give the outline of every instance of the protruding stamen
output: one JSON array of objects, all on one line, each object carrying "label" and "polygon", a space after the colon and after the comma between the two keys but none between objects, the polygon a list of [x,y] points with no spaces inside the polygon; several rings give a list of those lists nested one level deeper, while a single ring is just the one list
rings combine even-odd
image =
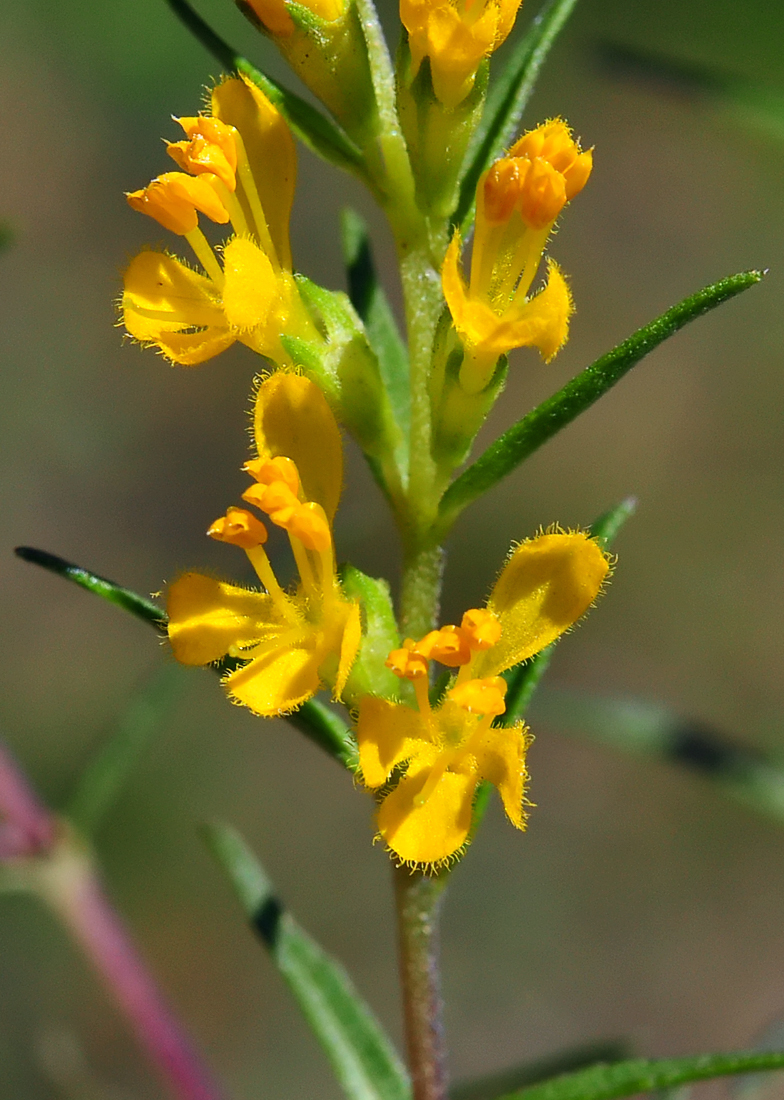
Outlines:
[{"label": "protruding stamen", "polygon": [[299,615],[289,599],[277,581],[266,553],[260,545],[246,551],[248,557],[264,587],[273,601],[281,616],[290,622],[296,624],[300,622]]},{"label": "protruding stamen", "polygon": [[409,638],[405,640],[404,644],[401,648],[391,651],[386,659],[385,666],[402,679],[407,679],[415,682],[420,679],[427,679],[429,666],[427,658],[417,651],[415,641]]},{"label": "protruding stamen", "polygon": [[300,506],[300,502],[286,483],[282,481],[274,481],[269,484],[256,484],[249,487],[242,495],[242,499],[256,506],[269,515],[271,520],[277,525],[287,529],[293,516]]},{"label": "protruding stamen", "polygon": [[429,633],[416,645],[416,651],[428,659],[435,660],[449,667],[457,667],[467,664],[471,658],[471,650],[468,638],[461,629],[453,625],[447,625],[438,630]]},{"label": "protruding stamen", "polygon": [[291,459],[284,456],[277,456],[273,458],[250,460],[244,464],[243,470],[248,473],[260,484],[268,485],[276,481],[283,481],[295,496],[299,496],[300,488],[300,481],[296,463]]},{"label": "protruding stamen", "polygon": [[461,629],[466,635],[472,650],[483,651],[493,647],[500,639],[502,630],[500,621],[494,613],[484,608],[470,609],[465,612],[461,624]]},{"label": "protruding stamen", "polygon": [[225,514],[214,522],[207,532],[209,537],[249,550],[266,543],[268,535],[265,525],[247,510],[230,507]]},{"label": "protruding stamen", "polygon": [[133,193],[126,193],[126,199],[132,208],[152,217],[169,230],[180,235],[186,235],[198,227],[197,211],[203,213],[212,220],[222,225],[229,221],[229,215],[214,190],[207,181],[178,172],[164,173],[152,181],[147,187]]},{"label": "protruding stamen", "polygon": [[208,173],[218,177],[230,192],[235,191],[236,181],[237,154],[233,128],[208,115],[176,119],[190,140],[167,144],[167,152],[181,169],[193,175]]},{"label": "protruding stamen", "polygon": [[225,281],[224,273],[212,248],[200,228],[196,227],[184,235],[207,274],[219,290],[223,289]]}]

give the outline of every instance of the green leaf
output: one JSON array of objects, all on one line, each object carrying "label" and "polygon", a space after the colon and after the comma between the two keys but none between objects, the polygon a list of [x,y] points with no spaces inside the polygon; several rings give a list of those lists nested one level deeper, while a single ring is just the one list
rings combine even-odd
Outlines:
[{"label": "green leaf", "polygon": [[259,70],[221,38],[195,10],[187,0],[167,0],[169,7],[198,40],[219,62],[226,71],[240,73],[261,89],[286,119],[292,130],[309,149],[327,161],[356,175],[364,181],[368,182],[362,153],[340,127],[306,101]]},{"label": "green leaf", "polygon": [[362,609],[363,629],[362,642],[342,696],[350,706],[356,705],[363,694],[375,694],[390,698],[397,697],[400,681],[386,665],[388,654],[400,645],[400,641],[389,584],[385,579],[372,578],[350,564],[342,564],[339,571],[341,584],[345,595],[350,599],[359,601]]},{"label": "green leaf", "polygon": [[4,251],[9,248],[14,242],[15,234],[9,223],[5,221],[0,221],[0,251]]},{"label": "green leaf", "polygon": [[465,228],[472,218],[476,187],[482,173],[505,149],[515,134],[548,54],[576,4],[576,0],[548,0],[527,31],[516,43],[501,72],[491,83],[482,121],[475,134],[467,160],[468,166],[461,182],[460,197],[453,219],[453,225]]},{"label": "green leaf", "polygon": [[687,324],[757,283],[763,278],[764,272],[748,271],[721,280],[688,297],[596,361],[502,435],[446,490],[440,506],[438,534],[446,533],[464,508],[510,473],[541,446],[586,410],[617,383],[625,374],[648,354]]},{"label": "green leaf", "polygon": [[523,1063],[478,1079],[459,1083],[450,1090],[450,1100],[492,1100],[511,1089],[518,1089],[545,1081],[561,1074],[601,1063],[619,1062],[630,1053],[627,1043],[615,1041],[593,1043],[566,1049],[533,1061]]},{"label": "green leaf", "polygon": [[150,600],[58,556],[45,551],[30,547],[16,547],[15,554],[23,560],[38,565],[47,570],[65,578],[129,612],[136,617],[152,625],[161,633],[166,633],[166,613]]},{"label": "green leaf", "polygon": [[[508,684],[506,699],[507,708],[501,725],[508,726],[521,719],[527,711],[534,694],[550,664],[556,643],[552,643],[529,660],[511,669],[505,674]],[[589,529],[594,538],[607,550],[623,525],[636,511],[636,498],[628,497],[604,513],[591,524]]]},{"label": "green leaf", "polygon": [[157,671],[155,675],[131,701],[113,733],[101,747],[82,773],[66,809],[66,815],[82,834],[89,837],[94,835],[131,772],[168,717],[184,685],[185,672],[179,665],[167,664]]},{"label": "green leaf", "polygon": [[613,1065],[602,1065],[559,1077],[542,1084],[505,1094],[498,1100],[611,1100],[640,1093],[672,1088],[687,1083],[743,1073],[784,1069],[784,1052],[756,1052],[752,1051],[671,1059],[626,1061]]},{"label": "green leaf", "polygon": [[[151,601],[119,585],[51,553],[29,547],[17,547],[15,553],[24,560],[40,566],[77,584],[81,587],[98,595],[152,626],[160,633],[166,635],[167,617],[164,611]],[[342,764],[350,769],[354,767],[355,748],[348,725],[325,704],[313,698],[305,703],[293,714],[286,716],[287,720]],[[230,661],[211,666],[220,675],[232,666]]]},{"label": "green leaf", "polygon": [[403,433],[407,438],[410,424],[410,388],[408,356],[392,310],[378,279],[373,259],[367,225],[358,213],[347,208],[342,211],[342,243],[347,272],[349,298],[364,324],[371,345],[378,359],[383,382],[387,391],[395,418]]},{"label": "green leaf", "polygon": [[326,1054],[349,1100],[410,1100],[410,1088],[405,1071],[396,1052],[369,1008],[357,992],[343,967],[326,953],[296,922],[276,895],[266,874],[242,838],[234,829],[222,824],[211,824],[206,827],[206,839],[215,858],[229,878],[254,932],[260,938],[289,987]]},{"label": "green leaf", "polygon": [[727,736],[703,723],[685,718],[666,707],[638,699],[596,696],[562,690],[549,689],[538,694],[531,711],[532,721],[550,726],[569,735],[581,737],[626,752],[678,766],[701,776],[736,802],[762,815],[784,824],[784,763]]}]

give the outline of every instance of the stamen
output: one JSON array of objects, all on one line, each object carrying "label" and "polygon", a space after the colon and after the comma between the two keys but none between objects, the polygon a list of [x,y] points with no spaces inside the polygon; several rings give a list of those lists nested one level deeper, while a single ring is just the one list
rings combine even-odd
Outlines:
[{"label": "stamen", "polygon": [[237,175],[240,186],[247,201],[255,228],[257,240],[268,257],[276,271],[280,271],[281,265],[272,241],[262,205],[241,136],[236,132],[235,139],[237,151]]},{"label": "stamen", "polygon": [[429,696],[429,678],[426,676],[413,679],[415,693],[420,712],[430,725],[432,721],[432,711]]},{"label": "stamen", "polygon": [[291,547],[305,592],[311,599],[318,596],[319,590],[311,563],[305,545],[288,530]]},{"label": "stamen", "polygon": [[261,546],[246,550],[248,557],[263,585],[282,617],[294,624],[300,624],[300,616],[278,583],[266,553]]},{"label": "stamen", "polygon": [[235,232],[239,236],[250,236],[249,228],[244,214],[235,193],[229,190],[224,183],[216,175],[213,179],[212,184],[226,209]]},{"label": "stamen", "polygon": [[215,284],[219,290],[223,290],[224,280],[224,274],[212,248],[201,230],[197,227],[185,234],[186,239],[209,277]]},{"label": "stamen", "polygon": [[261,459],[249,460],[241,468],[261,484],[268,485],[276,481],[283,481],[295,496],[300,496],[300,481],[296,463],[291,459],[284,456],[277,456],[270,459]]}]

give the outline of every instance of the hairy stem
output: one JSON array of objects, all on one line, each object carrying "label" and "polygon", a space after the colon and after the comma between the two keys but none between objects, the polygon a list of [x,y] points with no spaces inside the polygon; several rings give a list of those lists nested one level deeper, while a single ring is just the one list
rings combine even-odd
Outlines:
[{"label": "hairy stem", "polygon": [[447,1079],[440,985],[438,916],[445,877],[428,877],[404,867],[397,867],[393,869],[397,912],[401,978],[406,1039],[414,1100],[445,1100],[447,1093]]},{"label": "hairy stem", "polygon": [[402,636],[417,639],[423,636],[437,624],[439,612],[444,560],[444,550],[439,546],[426,546],[422,549],[415,550],[405,556],[401,593],[400,626]]}]

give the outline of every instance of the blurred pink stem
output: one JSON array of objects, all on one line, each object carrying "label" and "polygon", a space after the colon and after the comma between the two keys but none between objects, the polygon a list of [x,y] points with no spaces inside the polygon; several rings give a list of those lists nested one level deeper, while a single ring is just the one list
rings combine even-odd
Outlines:
[{"label": "blurred pink stem", "polygon": [[222,1094],[171,1011],[121,921],[102,889],[89,852],[63,823],[59,822],[38,800],[20,769],[0,744],[0,858],[19,883],[44,899],[73,935],[132,1026],[138,1040],[178,1100],[222,1100]]}]

